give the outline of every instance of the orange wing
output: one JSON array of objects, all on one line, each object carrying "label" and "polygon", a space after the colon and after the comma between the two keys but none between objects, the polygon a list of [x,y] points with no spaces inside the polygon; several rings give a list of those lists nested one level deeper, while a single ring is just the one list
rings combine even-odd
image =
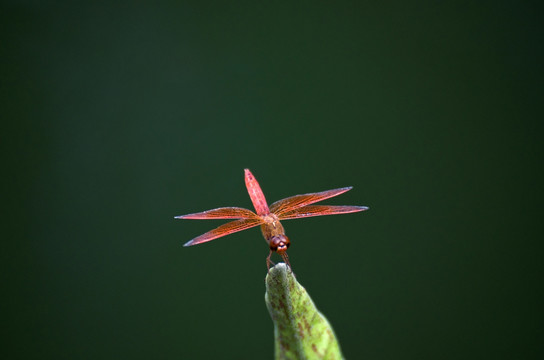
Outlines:
[{"label": "orange wing", "polygon": [[229,222],[193,239],[185,244],[184,245],[185,247],[194,245],[210,241],[230,234],[254,227],[259,225],[264,222],[259,218],[255,217],[256,218],[236,220]]},{"label": "orange wing", "polygon": [[248,209],[236,207],[226,207],[222,208],[218,208],[202,212],[184,215],[174,217],[177,219],[250,219],[257,218],[257,215]]},{"label": "orange wing", "polygon": [[352,187],[347,187],[343,188],[335,189],[316,193],[312,193],[297,195],[280,200],[274,203],[270,207],[270,211],[277,214],[281,219],[283,214],[290,212],[298,208],[308,205],[333,197],[337,196],[348,191],[352,189]]},{"label": "orange wing", "polygon": [[308,205],[310,206],[305,206],[283,213],[278,219],[283,220],[298,218],[318,216],[350,213],[364,211],[369,209],[365,206],[343,206],[321,205]]}]

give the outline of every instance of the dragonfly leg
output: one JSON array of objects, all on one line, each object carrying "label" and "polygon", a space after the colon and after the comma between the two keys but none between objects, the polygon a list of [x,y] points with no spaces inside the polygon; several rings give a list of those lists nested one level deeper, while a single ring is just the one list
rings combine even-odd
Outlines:
[{"label": "dragonfly leg", "polygon": [[267,265],[267,269],[269,272],[270,268],[270,264],[275,265],[274,261],[273,263],[271,259],[271,257],[273,252],[271,249],[270,252],[266,260]]},{"label": "dragonfly leg", "polygon": [[282,258],[288,267],[288,268],[292,273],[292,269],[289,261],[289,258],[286,252],[284,252],[280,254]]}]

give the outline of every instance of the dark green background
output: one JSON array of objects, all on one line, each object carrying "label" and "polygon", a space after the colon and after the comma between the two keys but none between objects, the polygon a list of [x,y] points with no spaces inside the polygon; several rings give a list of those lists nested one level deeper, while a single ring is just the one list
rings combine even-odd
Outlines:
[{"label": "dark green background", "polygon": [[284,222],[293,244],[288,254],[298,278],[333,325],[347,359],[526,359],[543,357],[542,270],[543,211],[542,13],[534,4],[521,2],[424,1],[420,2],[236,2],[132,2],[122,5],[68,2],[4,1],[0,12],[3,185],[2,288],[2,352],[14,359],[273,359],[273,327],[263,301],[267,246],[257,228],[197,247],[183,248],[182,243],[218,225],[219,221],[174,221],[173,216],[221,206],[252,207],[243,183],[243,167],[253,170],[270,202],[290,195],[352,185],[354,190],[329,203],[367,205],[372,209],[365,213]]}]

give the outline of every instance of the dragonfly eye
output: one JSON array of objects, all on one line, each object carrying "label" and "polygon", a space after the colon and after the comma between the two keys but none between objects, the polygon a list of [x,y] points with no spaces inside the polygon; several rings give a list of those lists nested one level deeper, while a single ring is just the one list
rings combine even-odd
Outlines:
[{"label": "dragonfly eye", "polygon": [[273,237],[270,242],[270,248],[271,250],[276,252],[281,253],[285,252],[289,247],[290,245],[290,241],[287,236],[283,235],[279,235]]}]

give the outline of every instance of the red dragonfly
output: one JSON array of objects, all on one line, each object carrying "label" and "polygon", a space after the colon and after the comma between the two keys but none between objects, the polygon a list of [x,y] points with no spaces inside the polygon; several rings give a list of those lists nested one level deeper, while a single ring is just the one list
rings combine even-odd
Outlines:
[{"label": "red dragonfly", "polygon": [[246,187],[256,212],[240,207],[224,207],[186,215],[176,216],[175,219],[238,219],[220,226],[187,242],[184,246],[191,246],[210,241],[224,236],[260,225],[262,233],[270,248],[270,252],[267,258],[267,268],[270,268],[272,252],[277,252],[289,266],[288,256],[286,252],[291,243],[286,234],[280,220],[284,220],[316,216],[341,214],[357,212],[368,210],[367,206],[310,205],[312,204],[345,193],[353,188],[347,187],[320,192],[297,195],[280,200],[268,207],[265,197],[258,182],[249,169],[245,169],[245,179]]}]

